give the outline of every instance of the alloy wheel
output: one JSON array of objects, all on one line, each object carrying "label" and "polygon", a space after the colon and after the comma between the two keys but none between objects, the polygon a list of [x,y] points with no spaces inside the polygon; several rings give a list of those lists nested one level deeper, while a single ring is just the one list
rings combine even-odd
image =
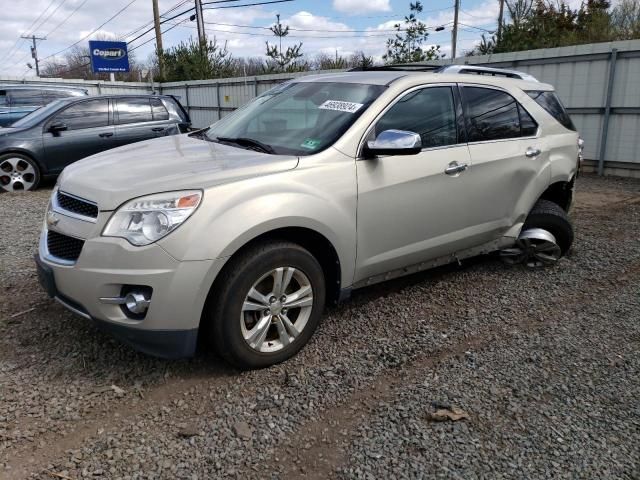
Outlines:
[{"label": "alloy wheel", "polygon": [[538,268],[555,264],[560,258],[562,254],[560,246],[557,244],[555,236],[546,230],[539,228],[531,228],[522,232],[518,238],[514,246],[500,250],[500,256],[503,261],[510,265],[522,264],[530,268]]},{"label": "alloy wheel", "polygon": [[0,188],[9,192],[20,191],[24,191],[32,189],[36,181],[36,172],[34,166],[25,159],[17,157],[12,157],[4,159],[0,163]]},{"label": "alloy wheel", "polygon": [[313,293],[313,288],[307,275],[299,269],[291,267],[278,267],[260,277],[253,285],[245,297],[240,316],[242,335],[247,344],[253,349],[262,353],[271,353],[281,351],[297,339],[304,329],[311,315],[314,300]]}]

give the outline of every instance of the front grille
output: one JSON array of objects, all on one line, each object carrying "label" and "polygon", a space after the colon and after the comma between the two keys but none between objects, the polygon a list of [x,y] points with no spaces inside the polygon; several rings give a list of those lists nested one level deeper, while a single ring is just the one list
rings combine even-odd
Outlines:
[{"label": "front grille", "polygon": [[71,196],[62,192],[58,191],[56,200],[60,208],[86,217],[97,218],[98,214],[98,208],[96,204]]},{"label": "front grille", "polygon": [[50,254],[55,257],[70,261],[74,261],[78,259],[85,241],[83,240],[71,237],[52,231],[47,231],[47,247]]}]

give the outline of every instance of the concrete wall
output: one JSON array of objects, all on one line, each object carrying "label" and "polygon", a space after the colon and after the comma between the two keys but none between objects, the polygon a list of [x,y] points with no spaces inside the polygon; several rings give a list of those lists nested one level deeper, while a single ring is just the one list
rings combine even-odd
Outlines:
[{"label": "concrete wall", "polygon": [[[499,54],[455,59],[455,63],[469,63],[522,70],[533,75],[543,82],[553,84],[572,117],[586,143],[584,152],[588,167],[605,172],[637,174],[629,170],[640,169],[640,40],[633,40]],[[88,88],[91,94],[124,93],[160,93],[177,95],[190,113],[194,126],[202,127],[211,124],[275,85],[300,76],[323,72],[304,72],[293,74],[281,74],[250,77],[156,84],[52,79],[29,80],[11,79],[0,79],[0,83],[12,82],[64,84]],[[430,63],[439,64],[451,63],[445,59]]]}]

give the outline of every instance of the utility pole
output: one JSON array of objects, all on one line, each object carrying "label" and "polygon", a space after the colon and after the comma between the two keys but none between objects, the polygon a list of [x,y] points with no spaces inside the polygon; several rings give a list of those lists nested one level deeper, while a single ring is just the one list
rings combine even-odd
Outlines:
[{"label": "utility pole", "polygon": [[205,32],[203,15],[202,6],[201,0],[195,0],[195,5],[197,25],[199,42],[202,46],[206,41],[206,36]]},{"label": "utility pole", "polygon": [[158,0],[152,0],[156,40],[156,47],[158,59],[159,76],[164,79],[164,65],[163,50],[162,35],[160,21],[159,9],[158,4]]},{"label": "utility pole", "polygon": [[503,22],[504,0],[499,0],[499,15],[498,20],[497,37],[497,41],[500,42],[501,41]]},{"label": "utility pole", "polygon": [[39,66],[36,41],[39,40],[46,40],[46,37],[37,37],[34,35],[30,36],[22,36],[20,37],[28,40],[30,39],[32,40],[31,55],[34,60],[35,64],[36,74],[39,78],[40,75],[39,70]]},{"label": "utility pole", "polygon": [[460,0],[455,0],[454,21],[452,31],[452,60],[456,59],[457,38],[458,26],[458,20],[460,4]]}]

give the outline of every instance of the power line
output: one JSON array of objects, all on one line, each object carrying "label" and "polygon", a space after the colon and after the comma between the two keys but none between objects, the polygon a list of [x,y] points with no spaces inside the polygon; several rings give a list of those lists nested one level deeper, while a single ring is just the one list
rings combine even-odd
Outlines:
[{"label": "power line", "polygon": [[[379,33],[388,32],[392,33],[398,31],[397,29],[375,30],[352,30],[348,29],[340,30],[333,30],[323,29],[319,30],[313,29],[289,28],[290,31],[313,32],[345,33],[358,33],[381,32]],[[257,26],[246,25],[225,23],[213,22],[203,22],[206,24],[222,26],[226,26],[244,28],[267,30],[271,30],[271,27]]]},{"label": "power line", "polygon": [[32,34],[34,33],[46,23],[60,8],[61,6],[65,4],[67,0],[62,0],[54,10],[34,28]]},{"label": "power line", "polygon": [[[221,9],[236,8],[252,6],[258,6],[262,5],[282,3],[296,1],[294,0],[272,0],[268,1],[264,1],[256,3],[252,3],[240,5],[234,5],[226,6],[214,7],[202,8],[205,10]],[[209,2],[206,4],[217,3],[219,2]],[[202,4],[205,5],[205,3]]]},{"label": "power line", "polygon": [[[183,23],[189,20],[188,18],[179,22],[172,25],[172,26],[161,32],[162,34],[163,35],[168,32],[179,26]],[[149,43],[154,40],[155,40],[155,37],[152,37],[144,42],[130,49],[129,48],[129,52],[132,52],[141,47]]]},{"label": "power line", "polygon": [[56,31],[70,19],[80,8],[84,6],[84,5],[89,0],[83,0],[70,14],[51,30],[44,36],[49,36]]},{"label": "power line", "polygon": [[38,22],[55,2],[57,0],[51,0],[51,1],[48,5],[40,14],[23,33],[25,36],[30,34],[33,26]]},{"label": "power line", "polygon": [[122,13],[134,3],[138,0],[132,0],[128,3],[111,17],[84,37],[65,48],[62,49],[40,60],[42,61],[46,60],[55,56],[77,45],[81,42],[85,40],[110,22]]},{"label": "power line", "polygon": [[[287,38],[312,39],[349,39],[372,38],[389,38],[390,34],[377,34],[376,31],[372,31],[373,34],[369,35],[340,35],[328,36],[306,35],[288,35]],[[222,30],[209,28],[205,30],[208,32],[224,33],[236,35],[245,35],[267,37],[273,37],[273,34],[266,34],[251,32],[246,32],[230,30]],[[193,25],[179,25],[184,28],[195,28]],[[441,26],[433,26],[427,27],[428,30],[432,30]],[[449,22],[443,25],[448,25],[453,22]],[[397,30],[392,32],[398,32]],[[405,31],[404,29],[399,31]]]},{"label": "power line", "polygon": [[[402,21],[403,19],[398,18],[402,15],[394,14],[390,14],[388,15],[360,16],[359,15],[339,16],[322,16],[323,18],[338,19],[364,19],[387,18],[394,18],[399,20],[397,21]],[[437,9],[423,10],[422,13],[429,13],[443,11],[447,10],[451,10],[455,7],[453,5],[451,6]],[[306,16],[315,16],[314,14],[307,12],[300,12],[295,15]]]}]

